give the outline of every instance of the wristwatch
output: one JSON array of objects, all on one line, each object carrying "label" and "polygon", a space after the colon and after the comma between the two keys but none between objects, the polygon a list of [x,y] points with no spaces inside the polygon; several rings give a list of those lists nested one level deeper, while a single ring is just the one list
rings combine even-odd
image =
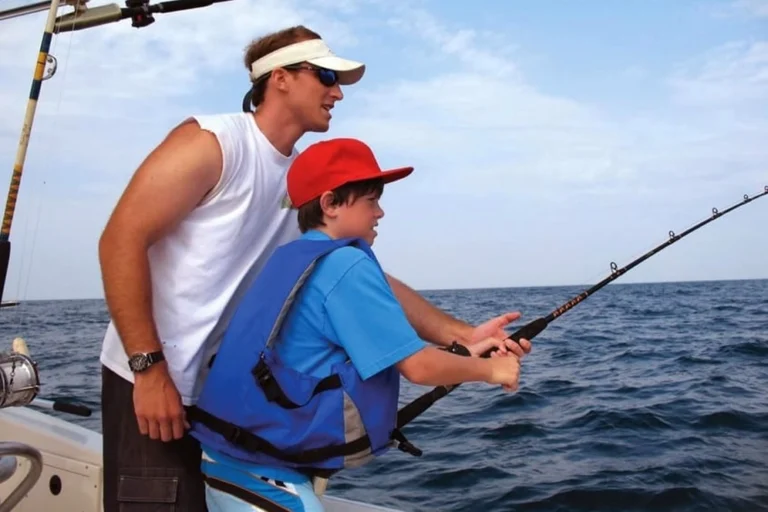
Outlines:
[{"label": "wristwatch", "polygon": [[461,344],[454,340],[451,345],[447,347],[442,347],[439,349],[463,356],[467,356],[467,357],[471,356],[471,353],[467,347]]},{"label": "wristwatch", "polygon": [[129,368],[134,372],[142,372],[149,368],[152,365],[161,361],[166,360],[162,351],[156,351],[149,353],[137,353],[132,355],[128,360]]}]

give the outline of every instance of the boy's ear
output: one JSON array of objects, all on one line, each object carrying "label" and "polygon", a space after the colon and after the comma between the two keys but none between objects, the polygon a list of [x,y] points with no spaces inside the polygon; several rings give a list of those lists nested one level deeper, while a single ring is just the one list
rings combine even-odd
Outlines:
[{"label": "boy's ear", "polygon": [[333,192],[329,191],[325,191],[320,197],[319,202],[323,214],[332,218],[335,218],[337,214],[337,210],[340,205],[333,205]]}]

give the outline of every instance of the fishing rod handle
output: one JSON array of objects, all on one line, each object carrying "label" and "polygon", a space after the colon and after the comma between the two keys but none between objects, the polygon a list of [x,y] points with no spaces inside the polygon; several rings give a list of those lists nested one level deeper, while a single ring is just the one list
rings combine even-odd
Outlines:
[{"label": "fishing rod handle", "polygon": [[447,386],[438,386],[434,388],[400,409],[397,415],[397,429],[403,428],[421,414],[431,407],[431,405],[450,393],[459,384]]},{"label": "fishing rod handle", "polygon": [[[519,344],[521,339],[531,340],[545,329],[549,325],[545,317],[540,317],[525,325],[506,338],[512,340]],[[490,357],[491,352],[498,350],[496,346],[487,351],[488,352],[483,353],[482,357]]]},{"label": "fishing rod handle", "polygon": [[56,400],[53,405],[54,410],[71,414],[80,416],[87,417],[91,416],[91,412],[90,408],[82,405]]},{"label": "fishing rod handle", "polygon": [[[460,384],[438,386],[434,388],[400,409],[397,416],[397,429],[402,428],[428,409],[436,402],[450,393],[457,388]],[[520,339],[532,339],[547,327],[549,321],[544,317],[539,317],[516,331],[507,338],[519,343]],[[470,355],[466,349],[462,350],[455,344],[443,350],[466,356]],[[488,358],[492,352],[498,349],[494,347],[480,356],[484,358]]]},{"label": "fishing rod handle", "polygon": [[87,406],[72,403],[61,400],[50,400],[37,397],[30,403],[30,405],[48,408],[57,411],[85,417],[91,416],[92,412]]}]

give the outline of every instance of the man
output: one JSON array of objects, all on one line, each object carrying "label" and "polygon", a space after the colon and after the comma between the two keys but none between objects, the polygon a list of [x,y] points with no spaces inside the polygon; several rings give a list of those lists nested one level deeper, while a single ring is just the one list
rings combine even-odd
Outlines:
[{"label": "man", "polygon": [[[156,510],[159,503],[175,504],[177,510],[206,511],[199,444],[188,434],[184,408],[194,404],[225,325],[238,296],[277,246],[300,237],[295,212],[282,203],[286,195],[285,173],[297,154],[295,144],[307,132],[327,132],[334,104],[344,98],[339,85],[351,85],[363,78],[364,64],[334,56],[318,34],[300,25],[259,38],[247,48],[245,60],[253,85],[249,95],[256,112],[193,117],[178,125],[139,167],[116,206],[100,240],[99,252],[107,306],[112,319],[105,335],[102,351],[102,421],[104,449],[104,511],[117,511],[120,504],[131,503],[131,511]],[[423,339],[441,345],[505,335],[501,327],[517,317],[507,314],[474,328],[441,312],[396,278],[387,277],[411,324]],[[525,340],[521,345],[528,352],[531,345]]]}]

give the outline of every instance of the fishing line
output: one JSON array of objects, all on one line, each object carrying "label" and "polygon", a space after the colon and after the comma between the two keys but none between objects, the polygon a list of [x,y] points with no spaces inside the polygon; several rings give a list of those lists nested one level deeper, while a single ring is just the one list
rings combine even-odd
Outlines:
[{"label": "fishing line", "polygon": [[[610,265],[611,271],[610,275],[588,289],[575,296],[552,311],[548,315],[537,318],[511,334],[507,338],[519,343],[520,339],[532,339],[539,334],[552,322],[582,302],[609,283],[620,277],[633,268],[649,258],[705,225],[742,206],[752,201],[768,194],[768,186],[764,186],[764,191],[751,197],[745,194],[743,200],[722,211],[713,207],[711,216],[678,234],[670,230],[668,240],[645,253],[625,266],[620,268],[614,261]],[[399,430],[427,410],[437,401],[456,389],[460,384],[438,386],[406,405],[398,411],[397,428]],[[486,358],[498,349],[494,347],[480,356]]]},{"label": "fishing line", "polygon": [[[29,255],[29,269],[24,287],[20,291],[23,295],[22,300],[26,300],[30,280],[37,237],[39,230],[40,220],[43,215],[43,208],[47,185],[46,176],[52,166],[47,163],[43,163],[42,185],[38,197],[38,205],[35,222],[35,227],[32,233],[32,243]],[[61,87],[55,105],[55,110],[52,116],[51,129],[53,143],[48,142],[44,145],[50,149],[45,152],[46,160],[50,161],[58,158],[57,153],[61,147],[55,142],[61,137],[56,137],[60,116],[62,100],[66,88],[69,65],[65,65],[63,71]],[[55,56],[58,41],[62,36],[54,37],[48,57],[48,63],[53,65],[46,79],[52,78],[58,69],[58,60]],[[64,61],[68,64],[71,57],[74,34],[70,33]],[[84,6],[83,0],[78,0],[73,6],[77,12]]]},{"label": "fishing line", "polygon": [[[45,151],[36,172],[41,183],[36,198],[36,208],[31,207],[25,223],[24,230],[25,234],[20,252],[18,278],[16,288],[16,300],[23,302],[28,301],[28,292],[32,273],[37,238],[40,231],[40,224],[43,217],[46,200],[47,180],[53,167],[51,163],[60,159],[58,155],[61,149],[57,143],[56,133],[58,133],[63,95],[67,88],[67,81],[69,65],[64,65],[63,70],[62,83],[56,100],[51,122],[50,131],[53,135],[48,134],[42,141]],[[56,56],[60,38],[64,36],[52,37],[42,80],[44,82],[54,77],[59,69],[59,60]],[[27,310],[23,308],[15,308],[14,323],[17,328],[21,327],[28,316]],[[64,57],[62,61],[68,64],[72,53],[74,35],[70,34]],[[78,0],[71,6],[77,11],[84,7],[84,0]],[[43,102],[39,99],[37,111],[44,112]],[[34,222],[34,227],[30,229],[30,222]],[[27,243],[31,244],[27,252]]]}]

